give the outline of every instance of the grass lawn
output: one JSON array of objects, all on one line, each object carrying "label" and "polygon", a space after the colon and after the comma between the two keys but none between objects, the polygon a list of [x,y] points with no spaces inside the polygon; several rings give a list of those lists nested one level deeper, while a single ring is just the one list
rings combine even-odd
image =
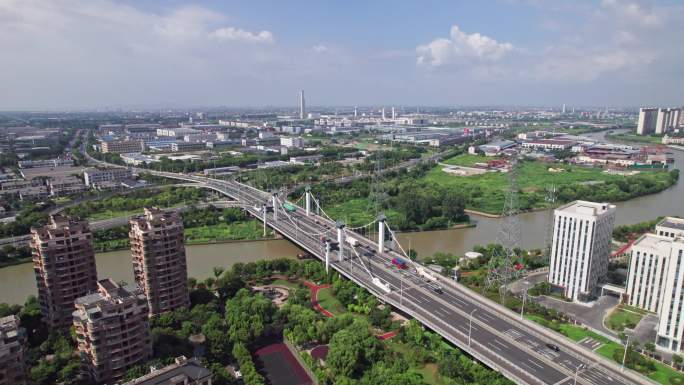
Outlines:
[{"label": "grass lawn", "polygon": [[285,280],[281,279],[277,279],[269,283],[272,285],[275,285],[287,287],[292,289],[296,289],[302,286],[298,283],[296,282],[292,282]]},{"label": "grass lawn", "polygon": [[611,329],[617,331],[622,331],[626,328],[634,328],[639,322],[643,316],[643,312],[639,312],[633,311],[622,306],[619,306],[610,314],[606,320],[606,325]]},{"label": "grass lawn", "polygon": [[[333,218],[341,218],[350,227],[364,225],[372,221],[376,218],[369,209],[369,203],[367,198],[357,198],[344,202],[335,204],[324,208],[325,212]],[[384,212],[390,222],[390,223],[395,222],[400,214],[396,210],[389,209]]]},{"label": "grass lawn", "polygon": [[500,159],[496,157],[489,157],[477,155],[467,154],[461,154],[447,159],[441,163],[452,165],[465,166],[471,167],[478,163],[487,163],[489,160]]},{"label": "grass lawn", "polygon": [[607,134],[606,137],[612,139],[619,141],[623,141],[640,143],[649,144],[662,144],[662,136],[652,135],[638,135],[635,133],[621,133],[619,134]]},{"label": "grass lawn", "polygon": [[318,291],[317,296],[317,300],[320,306],[336,315],[342,314],[348,312],[342,303],[333,296],[331,288],[326,288]]},{"label": "grass lawn", "polygon": [[421,374],[425,383],[431,385],[438,385],[443,383],[440,380],[440,376],[438,372],[438,368],[437,364],[433,363],[427,363],[421,368],[417,368],[416,371],[417,373]]},{"label": "grass lawn", "polygon": [[[599,168],[585,167],[567,164],[548,163],[540,161],[525,161],[518,164],[518,183],[521,190],[520,197],[521,207],[539,208],[548,207],[545,197],[545,186],[554,185],[559,189],[566,186],[589,182],[600,183],[623,180],[624,176],[606,174]],[[495,172],[468,176],[460,176],[448,174],[443,171],[444,166],[436,166],[427,173],[423,178],[426,183],[464,192],[469,198],[466,208],[496,214],[500,213],[503,205],[504,193],[508,185],[508,177],[506,173]],[[444,163],[469,165],[486,158],[470,155],[460,155],[443,161]],[[648,178],[655,182],[669,179],[669,173],[642,173],[638,176]],[[551,167],[564,169],[564,172],[551,172],[547,170]]]}]

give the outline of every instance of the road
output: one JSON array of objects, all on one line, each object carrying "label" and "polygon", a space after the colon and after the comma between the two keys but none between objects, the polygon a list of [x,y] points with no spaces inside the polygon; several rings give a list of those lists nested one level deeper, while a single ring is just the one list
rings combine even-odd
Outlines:
[{"label": "road", "polygon": [[[564,337],[529,321],[470,290],[445,278],[438,278],[442,293],[432,290],[436,283],[418,277],[413,269],[399,270],[391,265],[391,259],[400,255],[388,250],[382,253],[372,252],[377,247],[375,242],[356,233],[346,232],[361,242],[352,252],[348,244],[340,260],[335,252],[331,266],[345,276],[366,288],[381,299],[409,314],[482,362],[517,382],[525,384],[575,384],[583,384],[606,385],[629,384],[651,384],[651,381],[629,370],[622,371],[619,366],[568,340]],[[280,208],[277,221],[274,213],[266,213],[266,223],[284,236],[324,261],[325,249],[320,236],[336,239],[335,223],[326,218],[312,214],[307,217],[301,209],[289,214]],[[257,218],[263,219],[262,205],[271,201],[271,194],[231,181],[220,181],[198,176],[153,172],[158,175],[200,183],[244,203],[248,211]],[[374,279],[389,286],[391,292],[385,293]],[[559,352],[549,348],[547,343],[560,347]]]},{"label": "road", "polygon": [[[352,232],[346,232],[360,241],[357,247],[346,246],[343,253],[331,255],[330,266],[346,277],[364,287],[383,301],[392,305],[410,315],[483,363],[516,382],[523,384],[576,385],[654,384],[650,380],[628,369],[622,370],[620,366],[569,340],[563,336],[530,321],[461,285],[440,276],[434,276],[442,290],[434,291],[436,283],[419,277],[414,273],[422,267],[416,264],[406,270],[399,270],[391,264],[391,259],[400,255],[390,250],[375,253],[376,242]],[[247,211],[313,255],[325,261],[325,244],[321,242],[321,236],[336,239],[337,228],[332,220],[313,214],[306,216],[301,208],[292,214],[277,208],[274,212],[264,214],[262,207],[271,201],[271,194],[233,181],[223,181],[197,176],[144,170],[155,175],[199,183],[222,193],[244,204]],[[559,347],[558,351],[549,348],[548,343]]]}]

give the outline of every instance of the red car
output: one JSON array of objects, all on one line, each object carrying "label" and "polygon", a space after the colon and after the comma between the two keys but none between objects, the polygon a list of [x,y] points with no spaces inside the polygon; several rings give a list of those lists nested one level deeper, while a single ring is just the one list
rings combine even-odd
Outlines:
[{"label": "red car", "polygon": [[393,265],[400,269],[406,269],[407,267],[406,261],[400,258],[393,258],[391,262]]}]

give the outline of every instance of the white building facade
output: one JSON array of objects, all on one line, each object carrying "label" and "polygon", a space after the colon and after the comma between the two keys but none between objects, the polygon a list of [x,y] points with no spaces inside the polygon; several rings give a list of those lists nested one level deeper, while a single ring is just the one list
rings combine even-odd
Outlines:
[{"label": "white building facade", "polygon": [[562,288],[566,297],[576,301],[586,301],[592,297],[597,284],[606,276],[615,214],[615,206],[607,203],[598,203],[583,201],[575,201],[559,208],[554,211],[554,217],[553,240],[548,281],[553,285]]},{"label": "white building facade", "polygon": [[657,329],[656,345],[661,349],[677,353],[684,351],[684,271],[682,264],[684,257],[684,220],[676,218],[667,217],[656,225],[655,234],[646,234],[639,238],[632,247],[627,284],[627,304],[658,314],[659,321]]}]

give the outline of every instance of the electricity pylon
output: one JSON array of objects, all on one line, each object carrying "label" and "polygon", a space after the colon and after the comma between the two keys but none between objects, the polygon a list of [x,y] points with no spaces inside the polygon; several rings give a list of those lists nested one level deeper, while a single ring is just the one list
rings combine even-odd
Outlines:
[{"label": "electricity pylon", "polygon": [[511,166],[508,174],[509,178],[508,188],[506,192],[499,229],[497,233],[496,243],[502,247],[496,248],[488,264],[488,274],[485,283],[485,290],[495,287],[499,287],[502,304],[505,304],[505,299],[508,281],[509,282],[520,274],[520,270],[514,265],[518,263],[519,256],[515,252],[520,249],[521,239],[521,228],[518,215],[519,211],[517,176],[517,160],[515,157],[511,159]]}]

